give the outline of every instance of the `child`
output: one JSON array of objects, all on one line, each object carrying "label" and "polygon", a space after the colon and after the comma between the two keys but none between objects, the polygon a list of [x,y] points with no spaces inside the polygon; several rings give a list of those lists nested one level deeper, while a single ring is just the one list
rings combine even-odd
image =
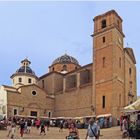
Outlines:
[{"label": "child", "polygon": [[41,128],[40,135],[41,135],[43,131],[45,136],[46,135],[45,131],[45,127],[44,124],[41,124]]}]

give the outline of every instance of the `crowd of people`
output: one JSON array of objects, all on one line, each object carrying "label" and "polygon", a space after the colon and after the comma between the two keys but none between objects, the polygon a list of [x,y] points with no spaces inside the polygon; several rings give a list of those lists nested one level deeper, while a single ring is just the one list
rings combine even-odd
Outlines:
[{"label": "crowd of people", "polygon": [[[16,138],[16,132],[18,127],[18,133],[20,133],[20,137],[23,138],[25,133],[26,134],[29,135],[31,133],[32,129],[32,127],[36,127],[36,131],[37,130],[39,135],[46,135],[46,130],[49,131],[50,124],[50,120],[48,119],[40,119],[22,118],[11,117],[6,120],[7,125],[6,130],[7,128],[7,137],[12,139]],[[66,121],[62,120],[59,121],[59,131],[60,133],[64,131],[63,130],[64,127],[68,129],[68,135],[64,138],[69,139],[80,139],[78,128],[76,127],[76,123],[75,121],[70,119],[71,120]],[[96,122],[95,119],[91,118],[89,121],[89,125],[87,129],[87,132],[85,138],[88,139],[99,139],[100,133],[100,127],[97,120]]]},{"label": "crowd of people", "polygon": [[42,120],[38,119],[22,118],[11,117],[9,118],[8,118],[6,122],[7,124],[7,128],[8,132],[7,137],[9,137],[13,139],[14,138],[15,138],[16,127],[18,127],[21,138],[23,138],[23,136],[26,132],[26,134],[30,134],[31,133],[31,129],[32,127],[36,127],[38,131],[39,129],[40,131],[40,135],[42,134],[46,135],[45,128],[46,125],[48,131],[49,129],[49,122],[50,124],[49,120],[47,121]]},{"label": "crowd of people", "polygon": [[[25,137],[24,136],[24,134],[29,134],[32,132],[32,128],[35,127],[38,133],[38,135],[46,135],[46,132],[50,130],[50,126],[56,126],[60,128],[58,130],[61,134],[61,131],[62,133],[64,128],[68,129],[68,135],[64,138],[69,139],[80,139],[79,133],[77,125],[79,122],[79,121],[72,119],[60,119],[53,121],[52,119],[46,118],[43,119],[39,118],[29,118],[13,117],[7,118],[9,119],[4,118],[3,122],[7,123],[6,124],[7,133],[7,137],[11,138],[12,139],[16,138],[16,136],[15,134],[17,130],[17,127],[21,138]],[[140,140],[140,113],[139,115],[135,113],[135,114],[132,115],[122,116],[118,120],[118,125],[120,125],[120,128],[122,132],[122,138],[139,138]],[[100,128],[101,128],[107,123],[101,123],[106,121],[102,121],[103,119],[100,118],[90,118],[88,122],[87,132],[85,138],[86,139],[99,139],[100,133]],[[105,126],[111,127],[110,123],[109,124]],[[104,119],[105,120],[107,120],[108,119]],[[107,121],[110,122],[109,120]]]},{"label": "crowd of people", "polygon": [[120,121],[120,128],[122,132],[122,138],[126,138],[127,137],[136,139],[140,139],[140,120],[138,120],[136,119],[135,121],[130,119],[130,116],[121,116]]},{"label": "crowd of people", "polygon": [[[86,139],[99,139],[100,133],[100,126],[97,119],[96,122],[94,118],[91,118],[89,121],[89,126],[88,124],[87,132],[85,138]],[[80,139],[78,129],[76,128],[76,124],[72,122],[71,125],[70,123],[68,127],[69,131],[69,135],[65,137],[67,138],[65,139]]]}]

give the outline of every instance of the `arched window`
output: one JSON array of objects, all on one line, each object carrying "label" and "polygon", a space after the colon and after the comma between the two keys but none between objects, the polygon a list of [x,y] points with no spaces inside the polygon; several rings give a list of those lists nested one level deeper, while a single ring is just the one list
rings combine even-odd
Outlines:
[{"label": "arched window", "polygon": [[105,63],[106,59],[105,57],[102,58],[103,64],[103,69],[105,67]]},{"label": "arched window", "polygon": [[63,71],[67,71],[67,65],[63,65]]},{"label": "arched window", "polygon": [[32,83],[32,79],[30,77],[28,80],[28,83]]},{"label": "arched window", "polygon": [[106,101],[105,103],[106,99],[105,101],[105,96],[102,96],[102,108],[105,108]]},{"label": "arched window", "polygon": [[22,78],[20,78],[18,80],[20,84],[22,82]]},{"label": "arched window", "polygon": [[107,20],[103,19],[101,25],[102,23],[102,28],[105,28],[106,26],[106,21]]}]

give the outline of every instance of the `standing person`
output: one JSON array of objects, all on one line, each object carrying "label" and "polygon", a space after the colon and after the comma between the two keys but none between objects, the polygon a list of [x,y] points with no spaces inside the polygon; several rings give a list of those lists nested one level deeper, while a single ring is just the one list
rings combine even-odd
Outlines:
[{"label": "standing person", "polygon": [[98,129],[97,124],[96,124],[94,119],[92,117],[89,121],[89,125],[87,131],[87,133],[85,139],[97,139],[98,131]]},{"label": "standing person", "polygon": [[99,120],[96,121],[97,127],[97,139],[99,139],[100,133],[100,127]]},{"label": "standing person", "polygon": [[27,120],[25,120],[24,132],[25,133],[27,133],[28,129],[27,131]]},{"label": "standing person", "polygon": [[124,138],[128,136],[128,123],[126,119],[127,118],[124,118],[122,124],[122,138]]},{"label": "standing person", "polygon": [[17,120],[16,117],[13,117],[12,122],[16,124],[17,124]]},{"label": "standing person", "polygon": [[11,139],[14,139],[15,135],[15,129],[16,125],[14,124],[12,124],[11,133]]},{"label": "standing person", "polygon": [[59,132],[62,132],[63,130],[63,120],[61,120],[59,126]]},{"label": "standing person", "polygon": [[10,133],[11,135],[12,127],[11,122],[8,122],[8,124],[7,128],[8,132],[7,137],[9,137]]},{"label": "standing person", "polygon": [[40,126],[40,120],[38,118],[36,121],[36,126],[38,130]]},{"label": "standing person", "polygon": [[24,120],[21,120],[20,123],[20,130],[21,138],[23,138],[24,130],[25,124]]},{"label": "standing person", "polygon": [[120,121],[118,117],[117,119],[117,125],[119,126],[120,125]]},{"label": "standing person", "polygon": [[47,126],[47,131],[49,131],[50,124],[50,120],[47,120],[46,124]]},{"label": "standing person", "polygon": [[131,121],[128,129],[129,137],[130,138],[134,139],[136,134],[136,127],[135,122]]},{"label": "standing person", "polygon": [[112,127],[112,116],[110,116],[109,119],[109,127]]},{"label": "standing person", "polygon": [[31,119],[31,125],[34,126],[36,126],[34,124],[35,120],[33,119]]},{"label": "standing person", "polygon": [[45,135],[46,135],[45,130],[45,126],[43,122],[41,125],[41,130],[40,128],[41,132],[40,130],[40,136],[43,132],[44,134]]},{"label": "standing person", "polygon": [[120,119],[120,130],[122,131],[123,120],[123,116],[121,116]]},{"label": "standing person", "polygon": [[32,124],[31,120],[29,119],[27,122],[27,133],[30,133]]},{"label": "standing person", "polygon": [[67,138],[65,139],[79,139],[79,134],[78,130],[75,125],[75,123],[71,123],[70,126],[69,131],[69,135],[65,137]]}]

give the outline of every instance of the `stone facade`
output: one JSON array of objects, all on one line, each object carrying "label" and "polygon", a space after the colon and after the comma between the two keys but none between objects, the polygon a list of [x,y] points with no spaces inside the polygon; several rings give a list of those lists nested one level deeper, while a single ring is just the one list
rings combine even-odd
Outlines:
[{"label": "stone facade", "polygon": [[[32,84],[34,85],[29,85],[21,87],[17,90],[13,91],[9,90],[7,90],[7,100],[8,112],[7,116],[12,116],[14,113],[14,109],[18,110],[17,111],[16,115],[31,116],[32,116],[31,111],[36,112],[37,114],[37,116],[45,116],[47,117],[49,112],[51,112],[52,114],[54,103],[54,98],[46,95],[46,92],[36,85]],[[32,94],[33,90],[36,94],[34,95]]]},{"label": "stone facade", "polygon": [[[90,64],[80,69],[67,74],[67,75],[64,76],[64,80],[63,93],[60,93],[56,94],[55,99],[55,106],[54,115],[57,116],[64,116],[71,117],[92,115],[95,113],[91,110],[92,100],[92,64]],[[86,78],[89,77],[89,79]],[[73,77],[75,76],[76,78]],[[75,84],[72,83],[74,82]],[[85,73],[85,77],[84,75]],[[87,74],[88,73],[90,74]]]}]

